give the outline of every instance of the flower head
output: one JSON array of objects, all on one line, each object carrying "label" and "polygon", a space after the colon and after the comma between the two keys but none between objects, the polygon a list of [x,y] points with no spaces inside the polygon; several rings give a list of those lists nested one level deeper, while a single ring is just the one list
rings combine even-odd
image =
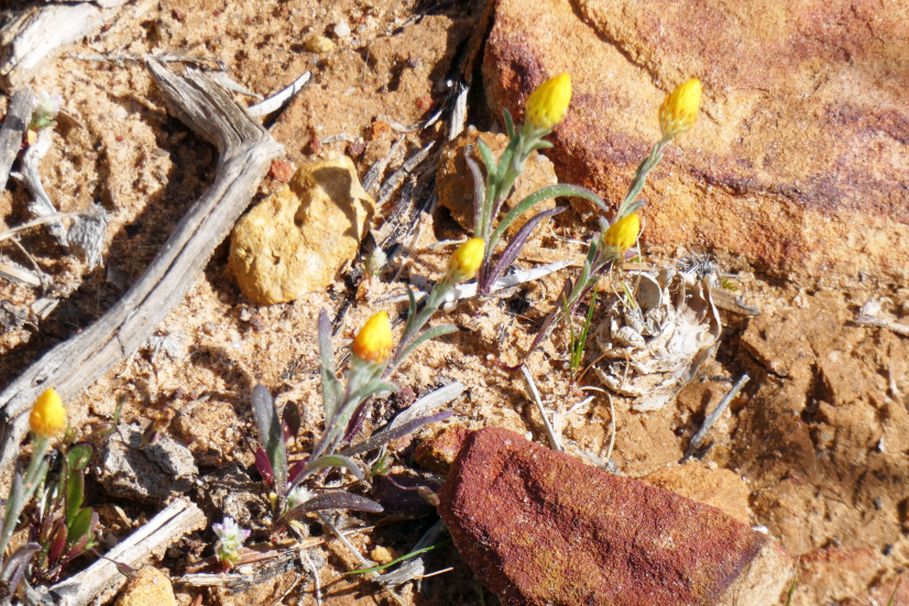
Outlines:
[{"label": "flower head", "polygon": [[673,92],[666,96],[659,110],[659,121],[664,138],[668,139],[676,136],[688,130],[695,122],[700,104],[702,88],[700,80],[696,78],[691,78],[677,87]]},{"label": "flower head", "polygon": [[469,239],[465,242],[454,252],[449,260],[448,273],[458,282],[462,282],[474,278],[479,270],[484,258],[485,248],[485,243],[483,239],[475,237]]},{"label": "flower head", "polygon": [[240,554],[244,541],[249,537],[250,531],[242,528],[229,516],[224,518],[222,523],[217,523],[212,525],[213,530],[218,537],[215,547],[215,554],[225,567],[233,567],[240,559]]},{"label": "flower head", "polygon": [[59,113],[62,105],[63,99],[60,95],[54,95],[43,92],[38,95],[35,109],[33,111],[30,128],[37,130],[51,126],[55,124],[57,114]]},{"label": "flower head", "polygon": [[353,354],[358,358],[374,364],[381,364],[388,360],[391,354],[393,345],[390,320],[387,312],[381,311],[370,317],[357,334],[352,344]]},{"label": "flower head", "polygon": [[569,73],[563,73],[548,80],[535,89],[528,99],[525,108],[525,118],[536,130],[550,130],[564,119],[572,96],[572,85]]},{"label": "flower head", "polygon": [[637,211],[626,215],[613,223],[603,235],[603,246],[617,256],[624,254],[630,248],[635,244],[640,231],[640,218]]},{"label": "flower head", "polygon": [[67,426],[67,414],[61,398],[54,388],[49,388],[39,395],[33,405],[29,418],[30,428],[33,433],[40,437],[49,438],[61,434]]}]

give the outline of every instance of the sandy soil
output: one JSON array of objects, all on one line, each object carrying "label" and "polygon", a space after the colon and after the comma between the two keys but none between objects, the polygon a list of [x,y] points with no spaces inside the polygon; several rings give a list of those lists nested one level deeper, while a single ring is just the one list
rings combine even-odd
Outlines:
[{"label": "sandy soil", "polygon": [[[64,212],[101,204],[110,217],[103,266],[91,270],[36,229],[20,241],[51,280],[45,292],[0,281],[0,302],[22,311],[43,295],[61,299],[48,319],[32,319],[0,334],[0,386],[8,383],[43,352],[97,319],[141,273],[187,208],[211,180],[215,153],[167,113],[139,56],[168,52],[206,66],[223,65],[237,83],[265,95],[310,69],[314,79],[279,117],[271,130],[293,164],[328,148],[351,154],[362,175],[400,139],[388,173],[430,141],[444,137],[444,124],[406,133],[397,128],[424,120],[445,102],[478,20],[468,3],[291,0],[278,3],[161,0],[132,4],[113,26],[48,63],[36,77],[36,88],[62,94],[64,111],[42,173],[46,189]],[[717,357],[666,409],[635,414],[618,398],[613,466],[622,473],[639,477],[678,462],[706,414],[744,371],[753,378],[710,434],[715,444],[705,459],[742,476],[750,491],[751,523],[765,525],[801,563],[793,604],[883,604],[909,560],[909,411],[909,340],[883,329],[858,326],[853,321],[862,304],[875,295],[907,302],[909,290],[873,282],[850,284],[822,277],[812,284],[768,282],[733,260],[719,257],[721,269],[737,275],[736,291],[761,312],[754,318],[724,311],[724,335]],[[77,427],[111,416],[118,394],[128,395],[125,421],[158,421],[193,452],[208,486],[219,484],[227,470],[250,471],[255,437],[247,396],[257,381],[270,387],[280,403],[296,401],[304,412],[300,449],[309,446],[321,422],[315,328],[319,308],[341,311],[339,342],[379,308],[404,309],[384,302],[410,277],[438,278],[451,245],[438,243],[465,235],[444,210],[420,219],[417,239],[396,283],[397,260],[348,307],[357,287],[340,275],[332,288],[286,305],[257,306],[241,296],[226,267],[226,246],[220,247],[190,294],[155,331],[176,343],[171,353],[144,350],[116,367],[69,407]],[[561,287],[562,273],[488,299],[465,301],[439,319],[457,324],[462,331],[421,350],[397,373],[396,381],[420,394],[453,379],[468,385],[449,424],[507,426],[545,441],[540,420],[519,377],[494,362],[516,363]],[[529,362],[548,409],[563,412],[585,397],[566,367],[565,334],[560,330]],[[480,592],[453,549],[438,551],[432,565],[454,571],[426,581],[418,597],[410,587],[401,593],[413,604],[480,604]],[[593,217],[568,211],[549,227],[521,264],[554,257],[579,257]],[[574,449],[605,458],[610,438],[610,407],[600,396],[566,421],[565,434]],[[323,549],[327,604],[386,601],[370,583],[337,582],[339,574],[357,563],[333,543]],[[231,596],[176,587],[182,605],[202,594],[204,603],[272,603],[290,587],[295,575],[287,573],[247,594]],[[403,554],[429,522],[421,520],[392,523],[354,540],[366,554],[378,545]],[[156,509],[112,500],[97,490],[92,495],[109,536],[128,533],[113,507],[121,507],[136,526]],[[163,563],[177,577],[188,562],[210,555],[211,532],[207,530],[175,547]],[[27,191],[16,185],[0,194],[0,230],[26,221]],[[321,54],[306,49],[311,34],[326,35],[337,47]],[[314,603],[307,581],[281,603]],[[486,112],[472,95],[471,119],[486,127]],[[7,241],[0,252],[26,266],[29,260]],[[909,604],[909,580],[903,581],[896,604]],[[260,198],[281,185],[271,176],[260,187]],[[377,226],[394,210],[397,194],[379,212]],[[402,443],[397,462],[408,466],[412,454]],[[382,403],[378,414],[391,414],[398,402]],[[216,522],[221,514],[210,504],[206,512]],[[207,504],[206,489],[190,495]],[[580,384],[598,385],[592,372]],[[672,259],[645,258],[646,263],[669,263]]]}]

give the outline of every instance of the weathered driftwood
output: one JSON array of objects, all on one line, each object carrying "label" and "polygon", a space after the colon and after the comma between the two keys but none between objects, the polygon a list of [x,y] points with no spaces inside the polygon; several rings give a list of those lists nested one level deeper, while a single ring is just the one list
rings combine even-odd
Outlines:
[{"label": "weathered driftwood", "polygon": [[31,7],[23,10],[0,29],[0,77],[9,90],[27,82],[32,72],[46,58],[58,50],[96,31],[116,14],[115,8],[123,4],[127,0],[106,0],[102,5],[107,11],[89,2],[74,4],[49,4],[42,7]]},{"label": "weathered driftwood", "polygon": [[148,64],[172,112],[198,134],[215,145],[220,153],[214,182],[182,219],[152,264],[119,302],[89,328],[51,350],[30,367],[0,394],[3,435],[0,469],[7,477],[27,428],[27,412],[35,398],[46,388],[54,386],[65,400],[71,400],[112,366],[137,350],[165,317],[183,298],[210,258],[214,249],[225,237],[247,205],[274,158],[282,152],[282,147],[220,87],[199,71],[188,69],[182,77],[149,59]]},{"label": "weathered driftwood", "polygon": [[0,132],[0,191],[5,190],[11,168],[21,148],[22,138],[28,127],[33,110],[36,104],[36,96],[30,88],[23,88],[14,93]]},{"label": "weathered driftwood", "polygon": [[52,604],[56,606],[79,606],[101,602],[112,597],[128,579],[117,568],[118,564],[138,569],[153,557],[160,557],[168,546],[187,534],[205,527],[207,523],[204,513],[189,499],[179,498],[128,537],[105,554],[105,558],[98,560],[88,568],[68,579],[51,587],[37,604]]}]

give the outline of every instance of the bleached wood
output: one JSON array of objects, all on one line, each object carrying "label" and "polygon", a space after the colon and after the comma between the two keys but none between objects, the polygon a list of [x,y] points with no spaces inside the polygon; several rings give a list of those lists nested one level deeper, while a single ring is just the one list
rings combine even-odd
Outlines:
[{"label": "bleached wood", "polygon": [[102,603],[113,596],[128,579],[119,572],[115,563],[124,564],[132,568],[139,568],[153,558],[161,557],[166,548],[187,534],[205,527],[208,521],[201,509],[188,499],[180,498],[172,503],[120,543],[107,552],[104,559],[100,559],[83,571],[66,580],[51,587],[46,598],[40,603],[49,603],[58,606],[81,606],[94,603]]},{"label": "bleached wood", "polygon": [[36,104],[36,96],[30,88],[23,88],[13,93],[6,117],[0,130],[0,191],[5,190],[11,168],[21,148],[22,138],[28,127],[33,110]]},{"label": "bleached wood", "polygon": [[179,304],[203,270],[215,247],[223,240],[246,207],[274,158],[284,149],[219,86],[201,72],[191,69],[179,76],[151,58],[148,65],[172,113],[218,149],[219,157],[214,182],[190,208],[150,266],[119,302],[89,328],[53,349],[27,369],[0,394],[2,438],[0,469],[7,479],[27,428],[27,413],[34,399],[46,388],[54,386],[65,401],[71,401],[115,364],[135,352],[172,309]]}]

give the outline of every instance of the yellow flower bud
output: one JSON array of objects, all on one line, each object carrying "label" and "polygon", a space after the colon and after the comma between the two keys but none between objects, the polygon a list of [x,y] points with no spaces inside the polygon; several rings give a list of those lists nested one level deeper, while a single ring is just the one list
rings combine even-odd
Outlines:
[{"label": "yellow flower bud", "polygon": [[392,352],[393,345],[390,320],[387,312],[381,311],[370,317],[357,334],[352,344],[352,351],[355,356],[365,361],[375,364],[381,364],[388,360]]},{"label": "yellow flower bud", "polygon": [[640,231],[640,217],[636,211],[627,215],[616,221],[608,228],[603,237],[603,243],[604,247],[617,255],[623,254],[635,244]]},{"label": "yellow flower bud", "polygon": [[696,78],[691,78],[676,88],[673,92],[666,96],[659,110],[659,117],[660,125],[664,138],[668,139],[676,136],[688,130],[695,122],[700,104],[702,88],[700,80]]},{"label": "yellow flower bud", "polygon": [[571,79],[569,73],[563,73],[548,80],[539,86],[528,98],[525,108],[525,119],[537,130],[550,130],[564,119],[572,96],[572,88]]},{"label": "yellow flower bud", "polygon": [[478,272],[483,261],[485,249],[485,243],[483,239],[475,237],[469,239],[460,246],[452,255],[449,261],[448,273],[458,282],[461,282],[472,279]]},{"label": "yellow flower bud", "polygon": [[67,414],[61,398],[54,388],[46,389],[35,401],[29,419],[31,431],[38,436],[48,438],[61,434],[67,426]]}]

